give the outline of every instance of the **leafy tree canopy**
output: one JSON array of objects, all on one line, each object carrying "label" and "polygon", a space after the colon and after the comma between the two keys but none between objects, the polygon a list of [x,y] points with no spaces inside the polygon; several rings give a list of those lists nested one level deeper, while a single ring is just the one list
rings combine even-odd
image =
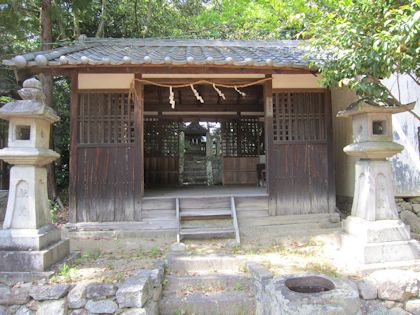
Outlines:
[{"label": "leafy tree canopy", "polygon": [[311,38],[310,43],[314,48],[316,54],[322,61],[319,66],[325,85],[331,87],[347,86],[356,91],[358,95],[369,98],[378,104],[398,105],[400,103],[381,82],[381,79],[389,77],[393,74],[405,74],[409,75],[418,82],[417,78],[420,73],[419,63],[420,49],[420,39],[419,35],[420,21],[419,0],[414,1],[368,0],[340,0],[329,3],[319,4],[319,11],[323,13],[314,21],[307,30],[307,36]]}]

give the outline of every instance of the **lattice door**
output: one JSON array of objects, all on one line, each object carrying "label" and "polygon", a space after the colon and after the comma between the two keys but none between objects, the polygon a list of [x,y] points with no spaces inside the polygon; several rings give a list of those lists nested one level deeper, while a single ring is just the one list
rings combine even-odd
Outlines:
[{"label": "lattice door", "polygon": [[256,119],[250,118],[248,119],[242,119],[226,121],[222,122],[221,126],[222,152],[224,157],[247,157],[257,156],[264,153],[264,132],[263,123]]},{"label": "lattice door", "polygon": [[269,162],[268,175],[270,200],[274,200],[277,215],[289,214],[326,213],[333,210],[335,206],[334,182],[331,151],[331,139],[328,139],[328,127],[331,123],[330,106],[327,100],[327,92],[280,92],[273,94],[273,132],[268,137],[269,148],[268,153]]}]

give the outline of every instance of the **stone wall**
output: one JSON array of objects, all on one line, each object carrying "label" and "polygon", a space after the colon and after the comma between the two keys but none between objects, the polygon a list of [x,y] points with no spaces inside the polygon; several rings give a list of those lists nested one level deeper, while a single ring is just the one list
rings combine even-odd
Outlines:
[{"label": "stone wall", "polygon": [[156,315],[159,313],[158,308],[158,302],[162,291],[164,271],[164,264],[159,262],[155,265],[155,269],[151,270],[144,270],[118,284],[106,283],[80,283],[75,285],[65,284],[53,284],[33,286],[29,283],[10,287],[0,284],[0,315],[12,314],[21,315],[39,315],[52,314],[56,315],[113,314],[139,314]]},{"label": "stone wall", "polygon": [[420,197],[416,197],[414,198],[396,198],[396,202],[398,207],[399,214],[402,221],[406,224],[410,225],[412,233],[420,235]]}]

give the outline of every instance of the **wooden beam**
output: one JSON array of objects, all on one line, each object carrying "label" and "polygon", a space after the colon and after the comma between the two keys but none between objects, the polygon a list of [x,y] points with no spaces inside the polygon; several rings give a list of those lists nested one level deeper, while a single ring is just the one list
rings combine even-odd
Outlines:
[{"label": "wooden beam", "polygon": [[[265,141],[266,163],[266,181],[267,191],[269,195],[268,199],[269,215],[274,217],[276,214],[276,204],[275,195],[273,191],[275,184],[275,178],[270,174],[270,170],[275,169],[276,165],[275,166],[276,161],[273,160],[273,156],[272,151],[274,149],[273,142],[273,95],[272,80],[265,82],[264,87],[263,96],[264,94],[264,102],[265,124]],[[266,75],[266,77],[273,77],[270,75]]]},{"label": "wooden beam", "polygon": [[[135,193],[134,216],[134,220],[139,221],[142,219],[141,206],[142,201],[142,197],[144,193],[144,85],[139,82],[135,82],[135,89],[137,96],[135,99],[135,108],[134,112],[135,118],[135,159],[137,159],[137,163],[135,165]],[[142,75],[140,73],[136,73],[135,76],[136,79],[141,79]]]},{"label": "wooden beam", "polygon": [[78,77],[76,73],[71,75],[71,96],[70,113],[70,148],[69,183],[69,219],[70,223],[77,223],[77,197],[76,193],[77,181],[77,153],[78,131]]}]

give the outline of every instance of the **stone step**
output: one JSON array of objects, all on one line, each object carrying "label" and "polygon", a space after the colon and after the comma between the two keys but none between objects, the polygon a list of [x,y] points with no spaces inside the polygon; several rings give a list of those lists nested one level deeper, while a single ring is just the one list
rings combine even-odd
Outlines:
[{"label": "stone step", "polygon": [[195,292],[199,291],[203,292],[232,291],[244,291],[251,292],[253,289],[253,285],[250,278],[243,274],[212,274],[196,276],[197,275],[180,275],[182,276],[168,274],[166,277],[167,281],[165,288],[165,294],[183,295],[186,292]]},{"label": "stone step", "polygon": [[235,236],[235,231],[233,227],[227,228],[215,227],[217,228],[209,227],[200,227],[196,228],[182,228],[179,233],[182,239],[186,237],[192,239],[202,239],[223,238],[231,238]]},{"label": "stone step", "polygon": [[172,274],[191,274],[195,273],[200,274],[214,274],[215,271],[220,274],[227,273],[229,274],[240,273],[243,269],[246,263],[245,257],[237,255],[236,256],[224,255],[211,255],[201,256],[195,255],[197,256],[172,256],[168,257],[168,272]]},{"label": "stone step", "polygon": [[250,292],[241,292],[221,292],[206,294],[196,292],[186,295],[182,298],[172,295],[163,297],[159,302],[159,314],[164,315],[182,314],[189,315],[195,314],[196,315],[232,314],[238,314],[245,315],[250,314],[255,314],[255,297]]},{"label": "stone step", "polygon": [[223,217],[228,218],[226,217],[231,217],[232,213],[233,212],[229,209],[190,209],[186,210],[181,210],[180,212],[180,216],[182,220],[186,220],[205,219],[210,219]]}]

